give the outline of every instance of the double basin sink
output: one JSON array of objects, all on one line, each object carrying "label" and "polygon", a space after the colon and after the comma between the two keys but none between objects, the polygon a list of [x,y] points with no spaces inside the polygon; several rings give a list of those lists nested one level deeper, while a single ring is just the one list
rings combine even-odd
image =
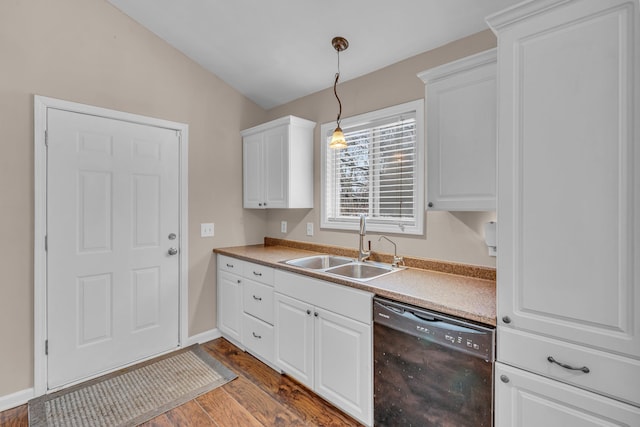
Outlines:
[{"label": "double basin sink", "polygon": [[369,261],[363,261],[361,262],[351,258],[331,255],[316,255],[307,257],[292,259],[283,263],[301,268],[324,272],[328,274],[350,279],[361,281],[371,280],[403,269],[406,267],[395,267],[388,264]]}]

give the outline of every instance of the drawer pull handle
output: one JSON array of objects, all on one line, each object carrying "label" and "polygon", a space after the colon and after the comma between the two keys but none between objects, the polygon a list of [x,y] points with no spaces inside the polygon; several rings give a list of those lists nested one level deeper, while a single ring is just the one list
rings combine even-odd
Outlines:
[{"label": "drawer pull handle", "polygon": [[258,301],[262,301],[262,298],[260,297],[255,296],[257,295],[253,295],[253,299]]},{"label": "drawer pull handle", "polygon": [[259,335],[254,332],[252,332],[253,336],[258,339],[261,339],[262,338],[261,335]]},{"label": "drawer pull handle", "polygon": [[254,270],[253,274],[257,276],[262,276],[262,273],[258,272],[255,272]]},{"label": "drawer pull handle", "polygon": [[232,268],[235,266],[232,264],[227,263],[226,265],[228,268]]},{"label": "drawer pull handle", "polygon": [[552,356],[548,356],[547,359],[550,363],[554,363],[566,369],[571,370],[578,370],[583,372],[584,373],[589,373],[590,369],[589,368],[585,366],[581,367],[574,367],[570,365],[560,362],[556,361]]}]

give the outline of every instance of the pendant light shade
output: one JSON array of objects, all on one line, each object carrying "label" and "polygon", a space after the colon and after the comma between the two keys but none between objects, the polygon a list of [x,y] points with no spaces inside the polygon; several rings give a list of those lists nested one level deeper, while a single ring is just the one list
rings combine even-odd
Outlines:
[{"label": "pendant light shade", "polygon": [[332,149],[342,149],[347,147],[347,145],[345,137],[343,132],[341,128],[339,126],[334,130],[329,146]]},{"label": "pendant light shade", "polygon": [[348,41],[342,37],[334,37],[332,40],[332,45],[337,52],[338,60],[338,70],[335,76],[334,85],[334,94],[338,102],[339,107],[339,111],[336,122],[337,126],[333,133],[329,146],[332,149],[342,149],[347,147],[346,139],[340,125],[342,107],[340,99],[337,93],[337,84],[339,79],[340,71],[339,56],[340,52],[347,49],[349,45]]}]

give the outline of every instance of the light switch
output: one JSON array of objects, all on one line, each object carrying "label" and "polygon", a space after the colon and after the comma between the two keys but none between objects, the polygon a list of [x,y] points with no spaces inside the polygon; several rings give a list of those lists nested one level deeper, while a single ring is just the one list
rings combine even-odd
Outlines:
[{"label": "light switch", "polygon": [[306,235],[309,236],[313,236],[314,232],[314,225],[312,222],[308,222],[306,226]]},{"label": "light switch", "polygon": [[287,231],[287,221],[281,221],[281,231],[282,233],[286,233]]},{"label": "light switch", "polygon": [[214,223],[201,223],[201,237],[213,237],[214,235]]}]

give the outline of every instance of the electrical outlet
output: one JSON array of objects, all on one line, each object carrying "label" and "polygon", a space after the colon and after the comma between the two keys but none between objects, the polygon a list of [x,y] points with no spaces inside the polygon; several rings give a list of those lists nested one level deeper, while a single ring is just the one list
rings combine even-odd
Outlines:
[{"label": "electrical outlet", "polygon": [[201,237],[213,237],[214,235],[214,223],[201,223]]},{"label": "electrical outlet", "polygon": [[306,232],[307,236],[313,236],[314,232],[314,225],[312,222],[308,222],[306,226]]},{"label": "electrical outlet", "polygon": [[287,231],[287,221],[281,221],[281,233],[286,233]]}]

